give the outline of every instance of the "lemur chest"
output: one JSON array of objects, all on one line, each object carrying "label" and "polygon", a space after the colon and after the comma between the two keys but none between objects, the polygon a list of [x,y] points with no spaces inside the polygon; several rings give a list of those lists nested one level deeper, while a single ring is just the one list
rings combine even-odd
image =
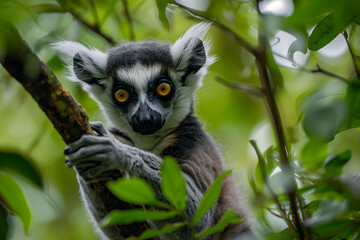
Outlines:
[{"label": "lemur chest", "polygon": [[161,155],[165,149],[173,145],[178,139],[177,135],[176,133],[172,133],[162,137],[150,137],[146,136],[136,137],[131,138],[131,141],[120,136],[116,136],[118,140],[125,144],[132,146],[144,151],[149,152],[157,156],[161,156]]}]

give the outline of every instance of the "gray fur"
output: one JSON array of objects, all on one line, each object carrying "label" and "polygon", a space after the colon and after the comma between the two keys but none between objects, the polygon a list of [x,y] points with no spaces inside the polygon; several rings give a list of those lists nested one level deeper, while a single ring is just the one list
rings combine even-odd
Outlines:
[{"label": "gray fur", "polygon": [[[99,104],[113,127],[112,133],[105,129],[101,123],[91,123],[91,127],[97,132],[98,136],[83,135],[77,142],[69,144],[65,152],[68,156],[65,163],[69,167],[75,167],[85,205],[96,224],[113,209],[125,209],[129,206],[115,198],[105,187],[105,183],[127,175],[140,177],[151,185],[160,201],[167,201],[161,191],[161,179],[159,175],[163,155],[170,155],[176,159],[184,175],[188,193],[187,206],[184,213],[191,220],[204,193],[211,185],[213,181],[224,169],[220,152],[211,137],[203,131],[201,124],[192,115],[195,90],[199,87],[208,67],[214,60],[209,54],[209,43],[204,40],[209,24],[200,24],[193,27],[173,45],[167,43],[151,42],[127,43],[110,49],[105,53],[88,49],[75,43],[64,42],[65,51],[74,59],[70,68],[72,80],[79,82]],[[218,202],[204,217],[196,227],[196,232],[200,232],[216,223],[227,210],[234,209],[237,215],[245,218],[241,224],[228,226],[224,232],[205,239],[226,239],[248,229],[249,225],[246,208],[240,204],[245,201],[237,194],[232,178],[228,177],[224,181]],[[103,238],[118,239],[132,235],[115,226],[101,230]],[[178,231],[162,237],[160,239],[191,239],[191,230],[186,227]],[[167,82],[171,87],[171,94],[165,97],[157,96],[155,90],[160,82]],[[113,95],[119,89],[126,89],[130,94],[130,99],[124,103],[118,102]],[[167,222],[149,222],[149,225],[159,228],[163,227]],[[177,222],[182,219],[173,218],[170,222]],[[61,49],[61,42],[56,48]]]},{"label": "gray fur", "polygon": [[116,47],[112,48],[107,51],[108,57],[108,64],[106,69],[108,74],[115,73],[118,68],[129,68],[133,67],[136,63],[140,63],[142,65],[148,66],[156,64],[160,64],[166,66],[172,66],[173,63],[170,52],[170,44],[166,43],[151,41],[146,41],[144,42],[133,42],[122,44]]}]

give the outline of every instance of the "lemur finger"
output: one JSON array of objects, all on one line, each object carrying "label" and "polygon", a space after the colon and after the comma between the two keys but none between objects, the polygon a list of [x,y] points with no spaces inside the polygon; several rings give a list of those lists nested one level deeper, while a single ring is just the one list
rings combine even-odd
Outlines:
[{"label": "lemur finger", "polygon": [[75,152],[69,154],[68,156],[72,158],[69,159],[80,159],[92,156],[99,153],[105,153],[110,151],[111,149],[112,148],[108,145],[104,144],[99,144],[95,145],[87,145],[82,147],[78,150]]},{"label": "lemur finger", "polygon": [[105,153],[98,153],[94,155],[81,158],[77,158],[73,157],[73,154],[70,155],[66,157],[65,163],[68,168],[70,168],[75,165],[75,166],[80,163],[89,162],[99,162],[104,161],[108,159],[108,155]]},{"label": "lemur finger", "polygon": [[81,172],[91,168],[95,167],[100,164],[102,163],[98,161],[90,161],[92,162],[86,161],[88,162],[80,162],[76,164],[76,170],[79,172]]},{"label": "lemur finger", "polygon": [[90,169],[83,174],[85,177],[90,178],[101,180],[105,178],[109,179],[107,180],[112,180],[114,179],[114,175],[118,175],[114,172],[114,169],[110,170],[100,169],[96,167]]},{"label": "lemur finger", "polygon": [[88,171],[88,170],[97,166],[101,164],[102,163],[98,161],[96,162],[83,162],[76,164],[75,169],[78,175],[82,176],[84,172]]},{"label": "lemur finger", "polygon": [[117,179],[121,177],[122,176],[120,171],[118,170],[111,170],[104,172],[101,174],[103,176],[98,176],[104,178],[103,180],[106,181],[112,181]]},{"label": "lemur finger", "polygon": [[71,143],[65,148],[64,153],[66,155],[68,155],[72,153],[77,151],[80,148],[84,146],[98,144],[105,143],[103,144],[108,144],[110,141],[110,139],[105,137],[99,136],[86,135],[82,135],[82,137],[78,140],[72,143]]},{"label": "lemur finger", "polygon": [[118,178],[114,178],[111,174],[103,176],[102,174],[100,175],[93,177],[95,176],[83,176],[82,179],[87,183],[92,183],[102,181],[112,181],[117,179]]},{"label": "lemur finger", "polygon": [[101,122],[90,122],[90,124],[91,128],[95,131],[101,136],[108,136],[110,135],[107,129],[105,129],[105,128]]}]

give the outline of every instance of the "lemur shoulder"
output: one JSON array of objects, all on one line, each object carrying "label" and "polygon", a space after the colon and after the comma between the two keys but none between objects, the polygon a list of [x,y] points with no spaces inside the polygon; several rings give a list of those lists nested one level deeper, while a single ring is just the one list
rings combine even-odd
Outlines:
[{"label": "lemur shoulder", "polygon": [[[114,197],[105,187],[105,183],[125,175],[136,176],[146,180],[153,188],[158,199],[166,201],[160,189],[161,181],[159,173],[163,156],[169,155],[176,159],[184,176],[187,185],[188,197],[185,213],[188,218],[192,218],[204,193],[211,185],[213,181],[224,169],[223,162],[219,149],[213,140],[203,129],[197,118],[193,116],[194,93],[200,86],[209,66],[215,61],[209,54],[209,42],[204,40],[209,27],[209,23],[201,23],[192,27],[179,39],[173,44],[151,41],[124,43],[110,49],[104,53],[96,49],[90,49],[78,43],[66,41],[54,44],[56,49],[71,57],[69,68],[71,74],[70,79],[79,83],[99,105],[112,128],[109,132],[101,123],[91,123],[92,128],[97,132],[98,136],[84,135],[77,141],[69,145],[65,152],[67,154],[66,165],[70,167],[74,166],[80,186],[81,194],[87,209],[96,225],[113,209],[124,207],[124,203]],[[227,210],[234,209],[237,215],[244,219],[241,223],[228,226],[223,233],[214,235],[206,239],[227,239],[249,229],[248,210],[237,190],[231,177],[227,177],[223,182],[221,193],[216,205],[203,218],[196,227],[197,233],[216,224]],[[120,230],[117,226],[100,229],[101,235],[106,239],[121,239],[131,234]],[[187,227],[162,237],[161,239],[191,239],[191,231]],[[94,187],[95,183],[104,185],[104,190],[100,195]],[[166,223],[163,222],[152,222],[153,227],[160,228]]]}]

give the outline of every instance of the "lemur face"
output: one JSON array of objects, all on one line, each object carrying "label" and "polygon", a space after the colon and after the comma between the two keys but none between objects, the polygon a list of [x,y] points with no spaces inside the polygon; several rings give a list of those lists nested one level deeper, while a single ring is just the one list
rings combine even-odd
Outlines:
[{"label": "lemur face", "polygon": [[208,30],[209,24],[198,24],[188,30],[185,35],[172,45],[154,41],[125,43],[109,49],[106,54],[94,49],[89,49],[77,43],[69,42],[57,43],[56,48],[73,56],[71,66],[72,80],[81,82],[84,89],[97,101],[112,125],[130,134],[150,135],[159,134],[178,125],[192,109],[193,95],[197,88],[201,86],[201,81],[206,72],[207,66],[213,62],[212,58],[208,57],[208,46],[201,40]]},{"label": "lemur face", "polygon": [[145,135],[153,134],[162,128],[167,121],[172,112],[177,93],[175,88],[182,87],[177,84],[176,79],[171,79],[170,74],[174,71],[171,57],[169,44],[154,42],[139,42],[137,43],[127,43],[111,49],[108,51],[107,74],[111,82],[111,94],[114,105],[111,109],[116,109],[116,111],[107,111],[107,115],[115,119],[120,118],[125,119],[131,127],[133,131]]}]

